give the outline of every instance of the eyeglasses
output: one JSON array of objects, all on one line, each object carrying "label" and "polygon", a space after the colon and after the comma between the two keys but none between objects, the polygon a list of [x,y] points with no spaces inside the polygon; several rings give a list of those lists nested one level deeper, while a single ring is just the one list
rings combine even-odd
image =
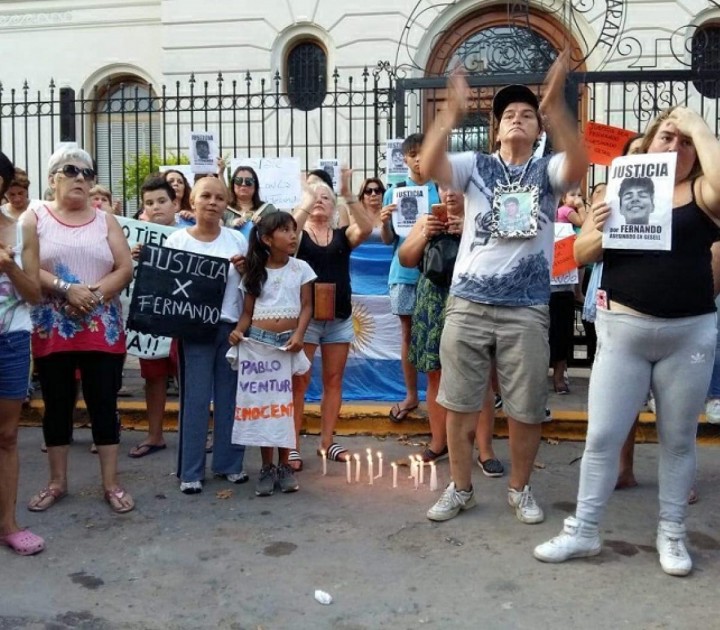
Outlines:
[{"label": "eyeglasses", "polygon": [[96,173],[92,168],[81,168],[71,164],[66,164],[66,165],[54,172],[61,172],[65,177],[75,179],[80,173],[86,181],[94,180]]},{"label": "eyeglasses", "polygon": [[373,195],[382,195],[383,193],[382,189],[374,187],[370,188],[371,187],[367,187],[363,190],[363,194],[368,196]]},{"label": "eyeglasses", "polygon": [[237,177],[237,176],[232,179],[233,184],[239,186],[246,186],[250,187],[255,185],[255,179],[251,177]]}]

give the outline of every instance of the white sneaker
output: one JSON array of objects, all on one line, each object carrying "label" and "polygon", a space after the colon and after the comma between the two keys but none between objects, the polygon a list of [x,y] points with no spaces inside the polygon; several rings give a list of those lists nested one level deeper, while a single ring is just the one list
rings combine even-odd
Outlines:
[{"label": "white sneaker", "polygon": [[448,520],[458,515],[461,510],[463,511],[474,507],[476,503],[474,496],[474,490],[467,491],[457,490],[454,482],[451,482],[438,500],[427,512],[427,518],[434,521],[443,521]]},{"label": "white sneaker", "polygon": [[517,518],[522,522],[528,524],[534,524],[544,522],[544,512],[536,502],[532,493],[530,486],[526,485],[521,492],[512,488],[508,488],[508,502],[510,506],[515,508]]},{"label": "white sneaker", "polygon": [[190,482],[180,482],[180,489],[182,493],[189,494],[197,494],[202,492],[203,487],[201,481],[192,481]]},{"label": "white sneaker", "polygon": [[705,411],[706,419],[708,423],[713,424],[720,424],[720,398],[711,398],[706,402]]},{"label": "white sneaker", "polygon": [[685,544],[686,533],[685,525],[667,521],[659,521],[656,544],[662,569],[667,574],[675,576],[686,576],[691,572],[692,566],[692,561]]},{"label": "white sneaker", "polygon": [[588,557],[598,555],[601,550],[601,543],[597,526],[593,526],[579,521],[575,517],[571,516],[565,519],[563,530],[560,534],[547,542],[537,546],[534,550],[533,554],[535,558],[543,562],[554,563],[560,563],[572,558]]}]

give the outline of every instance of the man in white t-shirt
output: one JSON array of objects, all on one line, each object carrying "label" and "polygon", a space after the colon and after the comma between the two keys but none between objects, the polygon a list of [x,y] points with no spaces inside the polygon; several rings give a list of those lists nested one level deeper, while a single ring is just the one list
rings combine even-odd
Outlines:
[{"label": "man in white t-shirt", "polygon": [[[488,387],[491,360],[495,358],[503,405],[508,417],[511,465],[507,500],[523,523],[539,523],[545,518],[528,485],[539,446],[547,398],[548,343],[550,276],[554,231],[553,225],[559,194],[584,177],[588,164],[585,151],[564,101],[567,53],[560,55],[547,75],[542,108],[532,90],[518,84],[505,87],[496,94],[493,104],[499,150],[493,155],[466,153],[446,156],[447,134],[461,122],[469,103],[469,88],[462,74],[454,74],[449,81],[447,110],[438,116],[422,147],[422,176],[466,193],[465,223],[448,301],[440,351],[442,374],[438,402],[448,409],[447,428],[452,482],[426,516],[433,521],[444,521],[475,505],[471,476],[474,427]],[[529,202],[529,220],[522,230],[507,231],[503,228],[512,219],[504,202],[514,197]],[[543,131],[542,110],[554,148],[565,152],[542,158],[533,157],[533,147]]]}]

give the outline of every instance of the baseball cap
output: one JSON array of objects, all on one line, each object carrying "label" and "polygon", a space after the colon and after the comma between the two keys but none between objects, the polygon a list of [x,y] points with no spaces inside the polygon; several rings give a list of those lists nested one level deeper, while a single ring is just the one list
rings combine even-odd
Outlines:
[{"label": "baseball cap", "polygon": [[505,87],[498,91],[494,97],[492,107],[494,116],[496,120],[500,119],[504,111],[509,104],[517,102],[527,103],[537,111],[539,108],[539,102],[537,96],[526,86],[518,84],[513,84]]}]

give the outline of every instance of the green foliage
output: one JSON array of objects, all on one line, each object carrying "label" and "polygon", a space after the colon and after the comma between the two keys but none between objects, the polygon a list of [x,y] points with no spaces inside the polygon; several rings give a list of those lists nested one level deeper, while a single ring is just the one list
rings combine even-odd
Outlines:
[{"label": "green foliage", "polygon": [[160,166],[165,165],[185,165],[190,163],[188,156],[168,153],[164,159],[159,151],[153,151],[151,160],[151,154],[143,152],[135,156],[130,157],[124,168],[123,184],[125,193],[125,198],[128,200],[135,199],[142,184],[147,177],[153,172],[158,171]]}]

